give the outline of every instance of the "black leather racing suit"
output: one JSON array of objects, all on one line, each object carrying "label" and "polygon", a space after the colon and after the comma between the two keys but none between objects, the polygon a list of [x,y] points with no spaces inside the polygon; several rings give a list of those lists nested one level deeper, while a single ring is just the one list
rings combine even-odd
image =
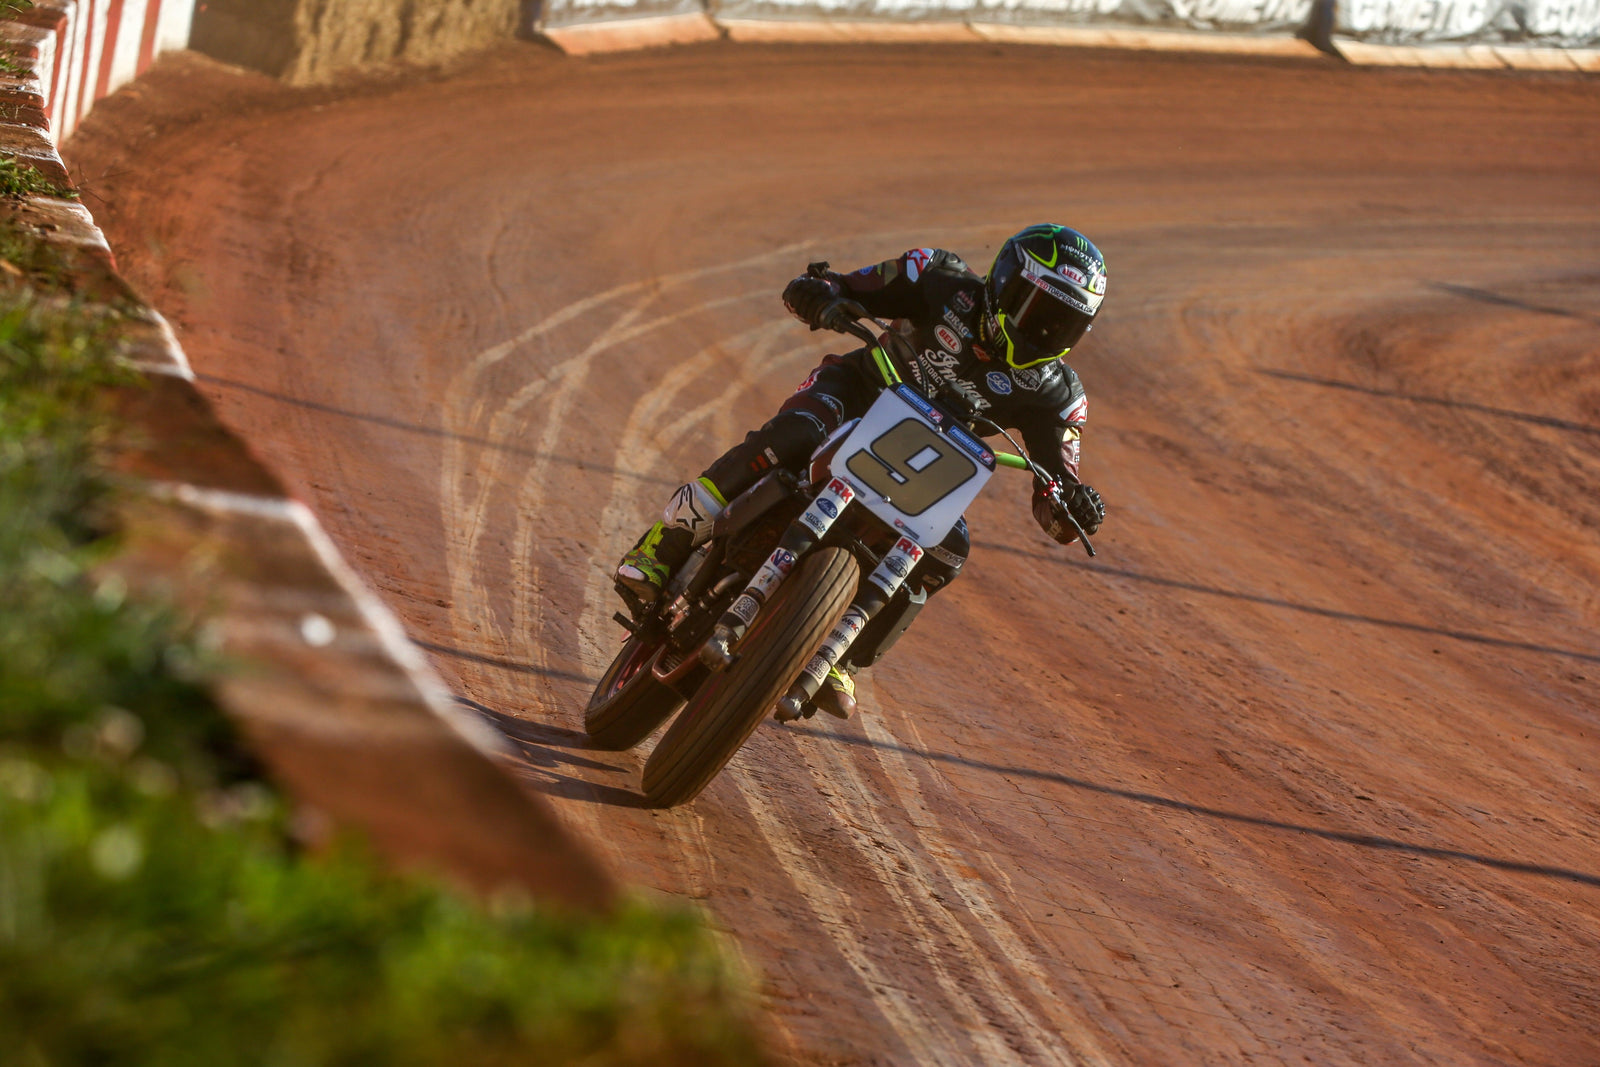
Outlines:
[{"label": "black leather racing suit", "polygon": [[[980,413],[1019,435],[1036,462],[1065,484],[1077,482],[1081,430],[1087,415],[1086,395],[1075,371],[1059,361],[1019,371],[985,351],[987,308],[984,281],[953,252],[920,247],[894,259],[847,274],[826,271],[821,275],[872,315],[894,321],[886,366],[867,348],[825,357],[771,419],[703,472],[729,501],[777,465],[799,472],[825,437],[844,422],[862,415],[886,385],[901,380],[935,392],[924,376],[934,374]],[[966,523],[963,519],[939,545],[931,547],[891,606],[879,614],[851,649],[855,666],[869,666],[899,637],[931,593],[955,578],[971,549]]]}]

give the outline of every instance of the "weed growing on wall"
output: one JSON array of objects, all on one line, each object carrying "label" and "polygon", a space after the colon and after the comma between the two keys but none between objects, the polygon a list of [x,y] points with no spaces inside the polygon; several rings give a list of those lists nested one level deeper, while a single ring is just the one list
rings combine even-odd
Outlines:
[{"label": "weed growing on wall", "polygon": [[[607,918],[574,918],[511,899],[486,907],[421,878],[387,872],[350,841],[307,854],[296,835],[293,807],[265,780],[205,688],[210,659],[203,633],[170,606],[133,594],[106,564],[115,555],[118,484],[98,462],[117,433],[102,411],[106,390],[138,387],[134,375],[116,362],[116,315],[92,314],[63,295],[39,296],[10,272],[0,272],[0,991],[0,1061],[17,1064],[194,1067],[217,1065],[742,1064],[760,1062],[737,980],[702,925],[685,914],[633,906]],[[29,238],[0,224],[0,250],[31,265],[50,258],[18,247]]]},{"label": "weed growing on wall", "polygon": [[0,197],[18,199],[31,195],[47,196],[62,199],[76,199],[78,195],[75,191],[57,185],[31,165],[12,155],[0,153]]}]

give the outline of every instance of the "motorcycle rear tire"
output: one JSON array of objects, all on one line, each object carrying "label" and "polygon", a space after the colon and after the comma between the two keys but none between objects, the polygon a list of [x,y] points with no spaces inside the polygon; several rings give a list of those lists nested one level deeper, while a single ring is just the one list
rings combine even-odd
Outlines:
[{"label": "motorcycle rear tire", "polygon": [[693,800],[725,766],[815,653],[855,597],[860,568],[850,552],[839,548],[822,548],[807,555],[756,620],[737,650],[738,658],[730,668],[707,679],[672,725],[647,761],[643,773],[643,792],[651,807],[671,807]]},{"label": "motorcycle rear tire", "polygon": [[633,748],[651,733],[683,703],[683,698],[674,690],[658,681],[651,672],[661,645],[646,645],[636,636],[631,636],[602,676],[585,711],[584,728],[597,748],[618,751]]}]

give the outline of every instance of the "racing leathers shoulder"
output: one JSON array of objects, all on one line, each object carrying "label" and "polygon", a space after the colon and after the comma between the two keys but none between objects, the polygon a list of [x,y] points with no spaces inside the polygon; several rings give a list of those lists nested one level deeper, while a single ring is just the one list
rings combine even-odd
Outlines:
[{"label": "racing leathers shoulder", "polygon": [[956,393],[978,412],[1009,430],[1017,431],[1038,464],[1064,483],[1078,482],[1081,430],[1087,418],[1087,398],[1076,372],[1059,360],[1019,371],[988,350],[985,282],[952,251],[919,247],[893,259],[849,273],[818,272],[845,296],[876,317],[893,320],[886,364],[866,349],[844,358],[863,374],[885,385],[906,380],[931,393],[940,385]]}]

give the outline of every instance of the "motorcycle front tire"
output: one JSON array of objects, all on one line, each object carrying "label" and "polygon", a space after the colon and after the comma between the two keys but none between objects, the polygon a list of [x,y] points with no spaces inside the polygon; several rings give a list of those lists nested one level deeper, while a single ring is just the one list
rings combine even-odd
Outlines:
[{"label": "motorcycle front tire", "polygon": [[651,807],[671,807],[693,800],[724,767],[816,652],[856,595],[860,568],[849,551],[833,547],[815,550],[803,558],[793,575],[784,582],[736,649],[738,657],[732,666],[708,679],[690,700],[647,760],[643,773],[643,792]]},{"label": "motorcycle front tire", "polygon": [[634,747],[652,732],[684,702],[676,691],[657,680],[651,672],[662,645],[643,642],[638,636],[630,636],[597,685],[585,712],[584,728],[597,748],[619,751]]}]

